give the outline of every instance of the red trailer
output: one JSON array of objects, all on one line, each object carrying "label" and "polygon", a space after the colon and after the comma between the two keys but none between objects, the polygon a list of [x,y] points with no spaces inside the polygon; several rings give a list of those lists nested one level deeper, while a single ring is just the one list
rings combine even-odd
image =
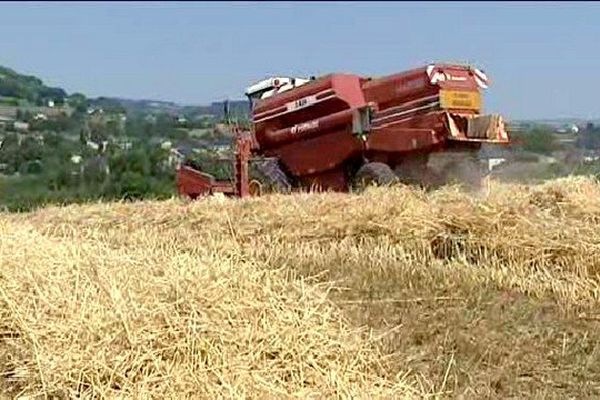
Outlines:
[{"label": "red trailer", "polygon": [[246,92],[252,104],[252,130],[236,132],[236,158],[234,162],[235,177],[230,183],[219,182],[188,166],[180,168],[177,175],[179,193],[193,197],[202,194],[221,192],[243,197],[249,194],[248,162],[256,160],[262,161],[263,174],[283,188],[316,188],[346,192],[357,182],[375,181],[383,184],[398,179],[418,183],[440,175],[440,171],[432,173],[429,166],[430,155],[438,153],[454,153],[464,160],[469,159],[485,143],[508,144],[510,140],[500,115],[482,115],[481,91],[489,85],[488,78],[481,70],[468,66],[448,64],[435,64],[380,78],[366,78],[350,74],[332,74],[316,79],[271,78],[250,87]]}]

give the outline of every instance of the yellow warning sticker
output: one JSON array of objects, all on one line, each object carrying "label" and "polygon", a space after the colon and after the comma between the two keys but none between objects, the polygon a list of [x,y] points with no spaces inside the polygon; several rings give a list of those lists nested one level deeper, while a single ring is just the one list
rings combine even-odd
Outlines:
[{"label": "yellow warning sticker", "polygon": [[449,109],[456,109],[481,110],[481,94],[476,91],[466,91],[444,90],[440,90],[440,104],[442,108]]}]

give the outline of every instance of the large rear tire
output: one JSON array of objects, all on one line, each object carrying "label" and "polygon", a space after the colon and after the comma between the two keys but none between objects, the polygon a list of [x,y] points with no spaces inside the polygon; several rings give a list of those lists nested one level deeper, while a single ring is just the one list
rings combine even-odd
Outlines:
[{"label": "large rear tire", "polygon": [[397,183],[398,179],[391,168],[387,164],[378,162],[371,162],[363,165],[356,173],[353,181],[355,188],[361,190],[371,185],[384,186],[388,186]]}]

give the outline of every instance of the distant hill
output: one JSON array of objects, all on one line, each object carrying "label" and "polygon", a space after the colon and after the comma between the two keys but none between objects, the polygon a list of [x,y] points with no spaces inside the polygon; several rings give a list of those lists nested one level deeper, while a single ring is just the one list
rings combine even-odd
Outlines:
[{"label": "distant hill", "polygon": [[33,104],[42,105],[51,100],[58,104],[63,103],[67,93],[61,88],[50,87],[44,84],[41,79],[34,76],[20,74],[9,68],[0,66],[0,97],[3,103],[8,104],[15,103],[16,106],[20,101],[26,101]]},{"label": "distant hill", "polygon": [[[214,102],[209,105],[184,105],[173,102],[147,99],[133,99],[114,97],[99,97],[86,99],[84,95],[78,93],[70,95],[63,89],[58,87],[51,87],[44,84],[42,80],[37,77],[19,73],[9,68],[0,66],[0,105],[11,106],[21,106],[25,104],[38,105],[45,105],[51,100],[57,105],[63,104],[67,98],[81,104],[106,110],[133,113],[158,113],[183,114],[191,116],[204,115],[222,118],[224,114],[224,102]],[[249,110],[249,103],[244,100],[233,100],[228,103],[231,114],[241,116],[247,115]]]},{"label": "distant hill", "polygon": [[[113,106],[117,104],[130,113],[160,113],[179,114],[191,116],[212,116],[216,118],[222,118],[224,115],[225,106],[224,102],[213,102],[209,105],[184,105],[173,102],[144,99],[139,100],[113,97],[104,97],[96,99],[92,99],[91,104],[97,106],[109,105]],[[249,112],[249,102],[245,100],[231,100],[229,103],[229,110],[232,115],[239,116],[247,116]]]},{"label": "distant hill", "polygon": [[512,122],[527,125],[544,125],[553,127],[557,128],[571,125],[584,126],[588,123],[592,123],[595,125],[600,125],[600,118],[583,119],[585,118],[549,118],[547,119],[516,120]]},{"label": "distant hill", "polygon": [[[207,106],[187,106],[182,109],[184,113],[203,115],[201,114],[209,115],[213,115],[221,119],[224,115],[225,109],[225,102],[213,102]],[[245,100],[232,100],[228,102],[230,114],[236,116],[245,116],[249,115],[250,107],[249,102]]]},{"label": "distant hill", "polygon": [[142,100],[113,97],[102,97],[91,101],[95,104],[101,104],[103,99],[104,102],[109,102],[118,104],[129,112],[169,112],[175,113],[180,112],[182,106],[179,105],[173,102],[150,100],[141,99]]}]

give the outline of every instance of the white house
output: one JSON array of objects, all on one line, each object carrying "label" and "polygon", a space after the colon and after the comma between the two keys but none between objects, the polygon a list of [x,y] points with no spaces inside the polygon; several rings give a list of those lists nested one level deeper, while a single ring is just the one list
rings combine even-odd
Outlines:
[{"label": "white house", "polygon": [[3,116],[0,116],[0,127],[4,127],[8,125],[10,123],[14,121],[14,118],[7,117]]},{"label": "white house", "polygon": [[492,158],[488,159],[488,171],[492,171],[493,169],[499,165],[500,165],[506,161],[506,159],[504,158]]},{"label": "white house", "polygon": [[29,123],[26,122],[16,121],[14,123],[14,129],[18,131],[28,131],[29,129]]},{"label": "white house", "polygon": [[102,108],[95,109],[97,108],[88,108],[87,113],[90,115],[97,113],[101,114],[105,113],[104,112]]}]

